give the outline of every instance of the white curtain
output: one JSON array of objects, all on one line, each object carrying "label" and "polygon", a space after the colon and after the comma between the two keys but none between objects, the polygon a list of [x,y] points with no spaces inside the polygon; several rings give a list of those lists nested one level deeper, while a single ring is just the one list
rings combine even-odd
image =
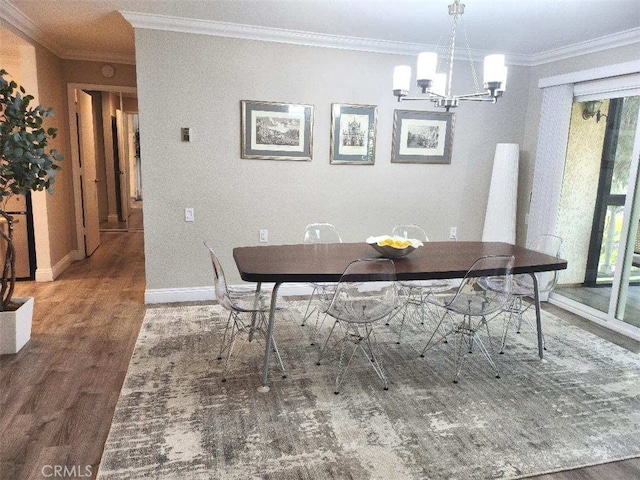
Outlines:
[{"label": "white curtain", "polygon": [[574,84],[566,84],[544,88],[541,116],[536,152],[534,176],[529,214],[529,220],[527,234],[527,245],[537,236],[543,234],[554,234],[555,230],[560,200],[573,99]]}]

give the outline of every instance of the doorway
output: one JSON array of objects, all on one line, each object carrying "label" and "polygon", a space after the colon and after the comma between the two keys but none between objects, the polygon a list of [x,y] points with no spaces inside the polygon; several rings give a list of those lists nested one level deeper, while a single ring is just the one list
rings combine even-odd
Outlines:
[{"label": "doorway", "polygon": [[[80,117],[91,117],[93,124],[90,128],[84,119],[84,135],[79,118],[70,114],[70,129],[72,141],[72,165],[73,169],[78,251],[88,257],[95,248],[89,243],[91,238],[100,237],[100,232],[117,231],[141,231],[143,227],[142,191],[131,187],[132,182],[141,184],[140,169],[135,166],[140,163],[137,131],[138,127],[137,96],[136,88],[73,84],[68,84],[69,111],[78,114],[78,98],[86,95],[90,97],[90,110]],[[89,149],[94,153],[95,173],[84,168]],[[93,147],[82,148],[82,137],[86,137],[90,129]],[[87,192],[95,190],[96,205],[87,200]]]},{"label": "doorway", "polygon": [[640,276],[638,219],[640,212],[638,205],[638,160],[640,96],[577,100],[573,104],[559,214],[558,234],[564,238],[563,257],[569,261],[569,268],[561,274],[554,295],[562,301],[574,302],[605,316],[612,322],[622,322],[628,326],[640,329]]}]

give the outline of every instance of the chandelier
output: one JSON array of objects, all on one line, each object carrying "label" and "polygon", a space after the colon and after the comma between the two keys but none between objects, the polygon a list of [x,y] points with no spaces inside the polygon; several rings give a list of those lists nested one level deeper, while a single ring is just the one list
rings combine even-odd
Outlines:
[{"label": "chandelier", "polygon": [[464,12],[465,5],[458,0],[449,5],[449,14],[452,18],[452,28],[448,44],[446,49],[447,73],[438,72],[438,54],[433,52],[423,52],[418,55],[416,77],[417,85],[423,95],[415,97],[409,97],[411,78],[411,67],[406,65],[396,66],[393,75],[393,93],[397,98],[399,102],[405,100],[431,100],[436,107],[443,108],[447,111],[458,106],[460,101],[480,101],[496,103],[503,94],[506,86],[507,68],[504,63],[504,55],[494,54],[486,56],[484,60],[484,83],[481,91],[478,81],[466,34],[463,29],[465,38],[469,61],[476,92],[462,95],[453,95],[451,91],[458,21]]}]

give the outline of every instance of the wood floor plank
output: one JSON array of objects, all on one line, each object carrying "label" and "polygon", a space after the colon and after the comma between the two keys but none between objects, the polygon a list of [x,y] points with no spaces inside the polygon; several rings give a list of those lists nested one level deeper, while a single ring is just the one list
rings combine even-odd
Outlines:
[{"label": "wood floor plank", "polygon": [[[18,354],[0,356],[0,480],[44,479],[43,470],[46,466],[89,469],[95,478],[118,398],[145,311],[144,300],[145,281],[143,236],[141,232],[119,232],[101,234],[102,245],[90,258],[74,263],[53,283],[20,282],[16,292],[17,296],[36,296],[32,341]],[[538,480],[640,479],[640,459],[632,459],[598,466],[534,477]],[[578,325],[583,321],[554,307],[544,307]],[[640,346],[614,336],[608,339],[635,351],[640,351]],[[595,331],[602,336],[609,333]]]}]

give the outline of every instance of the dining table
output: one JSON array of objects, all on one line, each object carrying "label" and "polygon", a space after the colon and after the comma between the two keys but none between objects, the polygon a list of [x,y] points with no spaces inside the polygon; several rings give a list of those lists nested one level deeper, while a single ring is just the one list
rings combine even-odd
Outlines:
[{"label": "dining table", "polygon": [[[258,292],[263,283],[273,283],[265,346],[262,379],[258,392],[269,392],[269,370],[273,333],[275,325],[278,290],[283,283],[311,283],[338,282],[347,265],[354,260],[366,258],[381,258],[381,254],[365,242],[355,243],[304,244],[252,246],[237,247],[233,249],[233,256],[242,280],[257,283]],[[426,243],[403,258],[394,258],[397,280],[462,279],[477,259],[485,256],[506,255],[514,257],[513,274],[529,274],[533,281],[539,358],[543,359],[543,339],[539,287],[536,273],[567,269],[567,261],[562,259],[516,245],[501,242],[459,241],[432,242]],[[366,275],[359,280],[367,281]]]}]

